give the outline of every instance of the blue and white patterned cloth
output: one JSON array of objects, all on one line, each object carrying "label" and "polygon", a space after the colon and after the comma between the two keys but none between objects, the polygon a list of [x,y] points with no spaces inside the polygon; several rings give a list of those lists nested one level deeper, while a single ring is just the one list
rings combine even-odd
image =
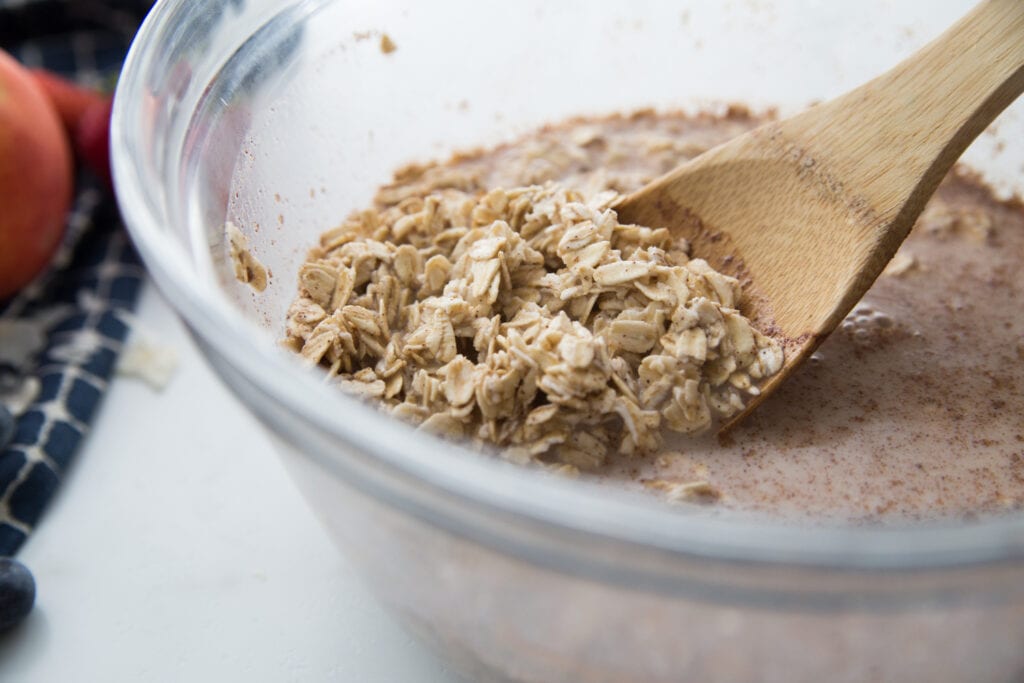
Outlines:
[{"label": "blue and white patterned cloth", "polygon": [[[112,375],[128,331],[126,313],[133,308],[145,272],[128,240],[110,190],[85,170],[78,172],[76,197],[68,221],[66,236],[50,269],[14,298],[0,304],[0,352],[7,345],[8,354],[0,353],[0,388],[35,395],[18,415],[14,437],[6,446],[0,443],[0,556],[14,554],[34,528],[87,432]],[[150,2],[85,0],[0,0],[0,47],[30,67],[45,67],[89,87],[108,86],[118,75],[124,54]],[[16,343],[30,350],[14,361]]]}]

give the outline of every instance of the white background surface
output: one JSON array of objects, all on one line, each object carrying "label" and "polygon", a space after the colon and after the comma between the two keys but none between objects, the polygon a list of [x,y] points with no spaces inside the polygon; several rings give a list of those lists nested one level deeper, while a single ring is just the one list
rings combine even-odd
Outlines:
[{"label": "white background surface", "polygon": [[180,366],[161,394],[134,378],[115,377],[90,434],[42,521],[18,556],[36,575],[36,609],[19,628],[0,637],[0,681],[35,682],[88,681],[333,681],[439,683],[458,680],[416,643],[367,594],[297,492],[254,419],[240,407],[210,371],[165,303],[151,286],[145,289],[139,306],[137,331],[178,351]]}]

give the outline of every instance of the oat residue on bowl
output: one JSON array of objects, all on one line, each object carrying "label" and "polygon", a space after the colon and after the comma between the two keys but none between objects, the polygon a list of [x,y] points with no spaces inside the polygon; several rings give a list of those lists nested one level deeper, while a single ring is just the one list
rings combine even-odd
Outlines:
[{"label": "oat residue on bowl", "polygon": [[236,279],[240,282],[248,285],[258,292],[262,292],[266,289],[268,282],[268,272],[264,265],[254,256],[249,247],[247,238],[232,222],[226,222],[224,228],[227,241],[228,251]]}]

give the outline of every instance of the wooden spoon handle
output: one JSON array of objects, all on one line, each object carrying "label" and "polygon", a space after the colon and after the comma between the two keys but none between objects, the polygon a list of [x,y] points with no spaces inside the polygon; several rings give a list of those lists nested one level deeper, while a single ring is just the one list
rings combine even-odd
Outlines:
[{"label": "wooden spoon handle", "polygon": [[843,96],[781,123],[782,138],[797,141],[800,148],[790,152],[805,155],[804,166],[814,166],[816,158],[827,162],[829,177],[844,179],[837,192],[850,192],[863,201],[865,223],[888,231],[886,238],[901,241],[944,175],[968,146],[1024,89],[1024,0],[985,0],[933,42],[890,71]]}]

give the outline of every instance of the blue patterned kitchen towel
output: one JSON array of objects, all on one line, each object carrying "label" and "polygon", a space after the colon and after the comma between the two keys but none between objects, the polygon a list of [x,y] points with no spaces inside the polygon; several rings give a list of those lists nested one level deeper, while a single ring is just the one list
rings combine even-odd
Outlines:
[{"label": "blue patterned kitchen towel", "polygon": [[[127,331],[124,312],[133,309],[144,273],[126,235],[111,191],[89,172],[80,169],[65,238],[50,269],[12,299],[0,303],[0,408],[16,415],[13,437],[0,445],[0,556],[13,554],[30,534],[55,491],[88,429],[111,378]],[[131,38],[151,2],[103,0],[0,0],[0,47],[30,67],[44,67],[90,87],[108,87],[115,81]]]}]

